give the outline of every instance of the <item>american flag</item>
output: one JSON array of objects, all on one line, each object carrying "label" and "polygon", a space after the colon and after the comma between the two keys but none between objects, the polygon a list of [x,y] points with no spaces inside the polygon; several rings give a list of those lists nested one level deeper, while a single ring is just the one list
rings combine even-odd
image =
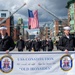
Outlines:
[{"label": "american flag", "polygon": [[33,11],[28,9],[28,13],[29,17],[28,20],[29,29],[34,29],[39,28],[39,24],[38,17],[38,11],[36,9],[33,13]]}]

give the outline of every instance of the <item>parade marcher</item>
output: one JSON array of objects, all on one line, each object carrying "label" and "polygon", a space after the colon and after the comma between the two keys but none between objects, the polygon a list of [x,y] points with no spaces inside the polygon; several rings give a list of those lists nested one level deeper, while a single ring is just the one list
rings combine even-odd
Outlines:
[{"label": "parade marcher", "polygon": [[73,38],[70,34],[70,27],[68,26],[66,26],[62,29],[64,29],[64,34],[60,39],[58,44],[58,48],[63,51],[67,52],[70,51],[74,51],[74,39],[75,41],[74,36]]},{"label": "parade marcher", "polygon": [[38,43],[39,51],[41,51],[41,42],[40,38],[37,39]]},{"label": "parade marcher", "polygon": [[56,40],[55,44],[58,51],[58,43],[60,38],[59,36],[58,40]]},{"label": "parade marcher", "polygon": [[29,39],[28,42],[28,51],[31,51],[32,49],[32,40]]},{"label": "parade marcher", "polygon": [[27,39],[25,43],[27,44],[25,44],[26,48],[27,51],[31,51],[32,47],[32,41],[29,39]]},{"label": "parade marcher", "polygon": [[22,36],[19,36],[19,39],[16,44],[16,48],[18,48],[18,51],[23,51],[23,50],[25,47],[25,41],[24,41]]},{"label": "parade marcher", "polygon": [[45,39],[47,40],[46,45],[46,51],[48,51],[48,42],[49,38]]},{"label": "parade marcher", "polygon": [[28,50],[29,52],[29,40],[28,39],[25,41],[26,45],[25,43],[26,48],[26,52]]},{"label": "parade marcher", "polygon": [[58,51],[58,42],[60,42],[56,40],[55,44]]},{"label": "parade marcher", "polygon": [[41,45],[41,43],[39,39],[37,38],[36,37],[32,44],[32,49],[33,47],[34,51],[40,51]]},{"label": "parade marcher", "polygon": [[46,51],[47,42],[46,37],[44,40],[43,38],[41,45],[42,43],[42,47],[43,51]]},{"label": "parade marcher", "polygon": [[51,38],[49,38],[48,41],[48,51],[52,51],[53,49],[53,42]]},{"label": "parade marcher", "polygon": [[1,26],[0,29],[0,51],[6,51],[4,52],[9,53],[9,51],[13,50],[15,47],[15,45],[13,40],[9,35],[8,37],[7,28],[6,26]]}]

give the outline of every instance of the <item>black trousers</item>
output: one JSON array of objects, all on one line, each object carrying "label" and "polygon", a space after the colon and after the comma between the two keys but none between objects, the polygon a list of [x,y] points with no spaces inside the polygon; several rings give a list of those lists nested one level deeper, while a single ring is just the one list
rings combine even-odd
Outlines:
[{"label": "black trousers", "polygon": [[41,48],[44,50],[42,51],[46,51],[46,47]]},{"label": "black trousers", "polygon": [[48,49],[48,51],[52,51],[52,49]]},{"label": "black trousers", "polygon": [[23,51],[23,49],[18,49],[18,51]]}]

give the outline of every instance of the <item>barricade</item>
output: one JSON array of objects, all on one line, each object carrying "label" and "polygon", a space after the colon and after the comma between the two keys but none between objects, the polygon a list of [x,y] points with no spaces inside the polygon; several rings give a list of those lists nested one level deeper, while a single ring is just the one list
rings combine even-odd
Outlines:
[{"label": "barricade", "polygon": [[60,52],[56,51],[49,52],[45,51],[47,52],[19,52],[13,51],[15,52],[11,52],[8,54],[3,53],[5,52],[0,52],[0,75],[75,75],[75,71],[74,73],[75,69],[75,51],[71,52],[70,51],[67,55],[65,52],[61,52],[60,50]]}]

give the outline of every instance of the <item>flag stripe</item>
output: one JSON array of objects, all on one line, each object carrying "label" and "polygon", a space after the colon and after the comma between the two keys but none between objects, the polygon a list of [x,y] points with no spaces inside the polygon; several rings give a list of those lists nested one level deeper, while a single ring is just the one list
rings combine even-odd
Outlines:
[{"label": "flag stripe", "polygon": [[33,13],[31,10],[28,10],[29,19],[27,20],[29,20],[28,24],[31,30],[32,29],[39,28],[38,15],[38,11],[36,9]]}]

